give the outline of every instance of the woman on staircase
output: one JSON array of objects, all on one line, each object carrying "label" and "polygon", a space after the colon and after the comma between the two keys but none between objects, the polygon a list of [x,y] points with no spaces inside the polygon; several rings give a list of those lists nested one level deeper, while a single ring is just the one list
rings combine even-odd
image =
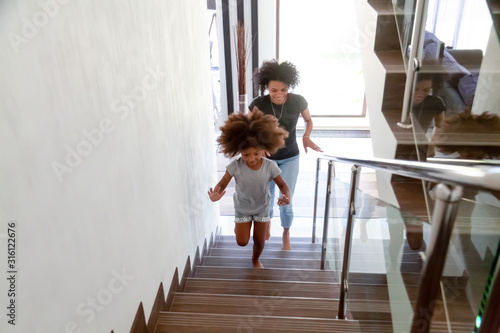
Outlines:
[{"label": "woman on staircase", "polygon": [[281,171],[275,163],[264,157],[265,151],[274,153],[283,146],[288,133],[278,126],[278,120],[273,116],[265,115],[260,111],[256,110],[248,115],[242,113],[232,114],[221,128],[221,135],[217,141],[221,146],[222,152],[226,157],[231,158],[241,153],[241,158],[232,161],[226,168],[225,174],[216,186],[208,191],[210,199],[214,202],[220,200],[225,193],[225,189],[233,176],[236,182],[235,193],[233,197],[235,210],[235,230],[237,245],[246,246],[249,241],[252,222],[254,227],[253,238],[254,242],[252,260],[253,266],[259,268],[263,267],[259,259],[269,235],[268,233],[270,221],[269,212],[271,201],[269,186],[272,181],[278,186],[282,194],[278,201],[279,206],[288,205],[290,201],[290,190],[280,175]]},{"label": "woman on staircase", "polygon": [[[302,137],[302,143],[306,154],[309,148],[319,152],[323,151],[310,139],[313,128],[313,124],[306,99],[300,95],[288,92],[299,84],[299,73],[294,65],[287,61],[280,63],[274,60],[264,62],[255,74],[253,79],[255,84],[259,87],[261,96],[254,99],[249,106],[250,111],[255,107],[267,114],[277,117],[280,125],[289,132],[289,136],[285,141],[285,147],[268,157],[277,163],[278,167],[282,170],[282,178],[288,184],[292,197],[299,172],[299,150],[296,139],[296,126],[300,115],[305,123],[305,131]],[[283,230],[283,250],[291,250],[289,230],[292,224],[294,215],[292,204],[280,207],[280,217]],[[276,186],[271,182],[271,201],[273,201]],[[273,205],[271,204],[269,216],[273,218]],[[269,94],[263,95],[267,88]]]}]

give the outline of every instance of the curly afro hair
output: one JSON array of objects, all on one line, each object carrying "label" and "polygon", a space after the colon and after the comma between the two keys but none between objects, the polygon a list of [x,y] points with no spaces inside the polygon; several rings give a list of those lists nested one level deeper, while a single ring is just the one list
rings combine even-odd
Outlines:
[{"label": "curly afro hair", "polygon": [[255,86],[260,90],[260,94],[263,95],[270,81],[279,81],[284,83],[291,88],[293,88],[297,86],[300,80],[299,73],[296,68],[293,64],[287,61],[280,63],[274,59],[269,61],[265,61],[260,68],[255,71],[253,79]]},{"label": "curly afro hair", "polygon": [[237,155],[238,153],[251,147],[259,148],[267,151],[273,155],[277,150],[285,146],[285,140],[288,136],[288,132],[284,129],[279,127],[279,123],[277,118],[271,115],[266,115],[256,108],[247,115],[243,113],[235,113],[231,114],[225,124],[219,128],[222,132],[217,141],[222,146],[222,153],[227,157],[231,158]]}]

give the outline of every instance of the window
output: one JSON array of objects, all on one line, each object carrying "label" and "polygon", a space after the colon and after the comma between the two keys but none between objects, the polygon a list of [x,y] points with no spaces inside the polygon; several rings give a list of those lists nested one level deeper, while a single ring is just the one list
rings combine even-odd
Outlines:
[{"label": "window", "polygon": [[300,85],[293,90],[307,99],[311,116],[363,116],[364,84],[356,21],[354,1],[311,0],[305,5],[303,1],[295,0],[280,1],[279,54],[280,61],[288,60],[297,66],[300,73]]}]

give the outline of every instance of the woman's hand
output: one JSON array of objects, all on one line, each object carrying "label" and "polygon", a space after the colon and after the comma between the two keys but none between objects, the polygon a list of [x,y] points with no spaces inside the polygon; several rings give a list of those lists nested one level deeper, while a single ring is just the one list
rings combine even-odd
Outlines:
[{"label": "woman's hand", "polygon": [[283,206],[288,205],[290,204],[290,200],[286,195],[282,195],[282,196],[278,198],[278,203],[277,201],[278,206]]},{"label": "woman's hand", "polygon": [[304,137],[303,135],[302,140],[305,152],[307,153],[309,148],[313,149],[315,151],[319,152],[323,152],[321,148],[316,145],[308,136]]},{"label": "woman's hand", "polygon": [[221,190],[221,186],[220,185],[216,185],[214,189],[210,188],[210,189],[208,192],[209,197],[212,202],[215,202],[219,200],[223,197],[226,192]]}]

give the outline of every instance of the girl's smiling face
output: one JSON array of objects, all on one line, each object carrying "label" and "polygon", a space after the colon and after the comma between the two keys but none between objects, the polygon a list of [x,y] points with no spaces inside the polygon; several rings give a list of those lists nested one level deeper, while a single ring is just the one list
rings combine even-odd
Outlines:
[{"label": "girl's smiling face", "polygon": [[284,103],[286,100],[288,92],[289,86],[284,83],[280,81],[276,81],[272,80],[273,81],[269,81],[268,88],[270,98],[272,103],[280,105]]},{"label": "girl's smiling face", "polygon": [[262,164],[263,150],[259,148],[254,147],[250,147],[246,149],[241,151],[242,160],[246,163],[249,168],[253,170],[259,170]]}]

